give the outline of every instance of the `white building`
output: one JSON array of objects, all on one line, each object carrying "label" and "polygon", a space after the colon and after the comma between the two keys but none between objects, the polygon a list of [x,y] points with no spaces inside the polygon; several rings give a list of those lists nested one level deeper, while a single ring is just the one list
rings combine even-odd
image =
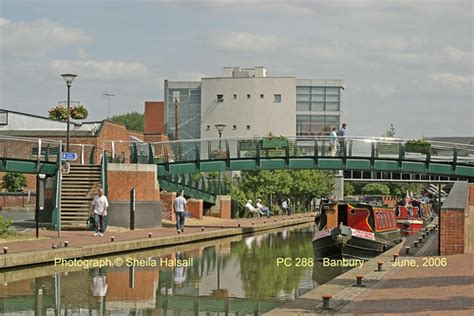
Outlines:
[{"label": "white building", "polygon": [[178,100],[178,130],[180,139],[207,138],[213,138],[219,136],[215,124],[226,124],[221,137],[243,137],[262,136],[270,134],[287,136],[302,135],[327,135],[333,126],[337,127],[340,123],[341,92],[343,88],[342,80],[300,80],[293,77],[269,77],[264,67],[247,68],[233,67],[224,67],[224,73],[223,77],[202,78],[200,82],[165,81],[165,127],[170,138],[174,139],[175,129],[175,122],[176,100]]}]

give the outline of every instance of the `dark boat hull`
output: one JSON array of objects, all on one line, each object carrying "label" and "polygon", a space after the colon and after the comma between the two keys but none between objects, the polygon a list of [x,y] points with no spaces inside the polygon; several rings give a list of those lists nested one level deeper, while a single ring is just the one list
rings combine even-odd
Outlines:
[{"label": "dark boat hull", "polygon": [[325,258],[334,259],[351,258],[368,260],[382,253],[393,246],[400,241],[400,233],[399,229],[394,231],[386,232],[370,238],[365,238],[362,236],[357,236],[353,235],[343,244],[337,243],[332,234],[313,239],[313,247],[315,258],[318,260],[322,260]]}]

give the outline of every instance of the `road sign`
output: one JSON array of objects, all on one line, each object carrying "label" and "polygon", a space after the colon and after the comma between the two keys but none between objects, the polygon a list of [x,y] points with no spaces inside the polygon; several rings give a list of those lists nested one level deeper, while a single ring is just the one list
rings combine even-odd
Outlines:
[{"label": "road sign", "polygon": [[77,160],[78,157],[76,153],[70,152],[63,152],[62,155],[62,160],[66,160],[73,161]]}]

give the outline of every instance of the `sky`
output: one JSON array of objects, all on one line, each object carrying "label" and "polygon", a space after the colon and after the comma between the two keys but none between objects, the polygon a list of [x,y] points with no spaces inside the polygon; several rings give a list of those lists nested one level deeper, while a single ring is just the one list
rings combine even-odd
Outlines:
[{"label": "sky", "polygon": [[89,120],[99,120],[107,117],[107,99],[103,93],[111,93],[111,115],[134,111],[143,112],[146,100],[163,100],[163,80],[198,80],[202,77],[222,75],[223,66],[266,66],[269,76],[293,76],[300,79],[343,79],[345,88],[342,107],[343,119],[348,125],[348,136],[381,136],[393,123],[398,137],[413,138],[436,136],[474,136],[473,80],[474,76],[473,29],[473,0],[272,0],[162,0],[135,1],[105,0],[37,0],[0,0],[0,108],[47,116],[47,110],[67,98],[67,88],[60,74],[66,72],[78,74],[71,88],[71,100],[79,101],[89,109]]}]

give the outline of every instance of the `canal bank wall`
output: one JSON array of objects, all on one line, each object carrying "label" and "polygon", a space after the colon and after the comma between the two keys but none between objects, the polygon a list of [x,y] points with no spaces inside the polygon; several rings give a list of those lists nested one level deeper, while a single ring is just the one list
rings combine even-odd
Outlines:
[{"label": "canal bank wall", "polygon": [[[44,240],[29,240],[6,245],[16,252],[0,254],[0,270],[9,269],[41,264],[53,264],[55,259],[73,259],[88,258],[162,247],[176,246],[191,243],[265,231],[304,224],[314,223],[314,217],[308,214],[299,214],[291,217],[275,216],[271,218],[259,219],[246,219],[223,225],[219,228],[215,227],[186,227],[186,233],[177,234],[174,228],[144,231],[131,231],[108,233],[103,237],[92,237],[88,231],[87,236],[83,234],[78,236],[71,232],[63,232],[63,237]],[[68,241],[68,247],[65,246],[65,241]]]}]

